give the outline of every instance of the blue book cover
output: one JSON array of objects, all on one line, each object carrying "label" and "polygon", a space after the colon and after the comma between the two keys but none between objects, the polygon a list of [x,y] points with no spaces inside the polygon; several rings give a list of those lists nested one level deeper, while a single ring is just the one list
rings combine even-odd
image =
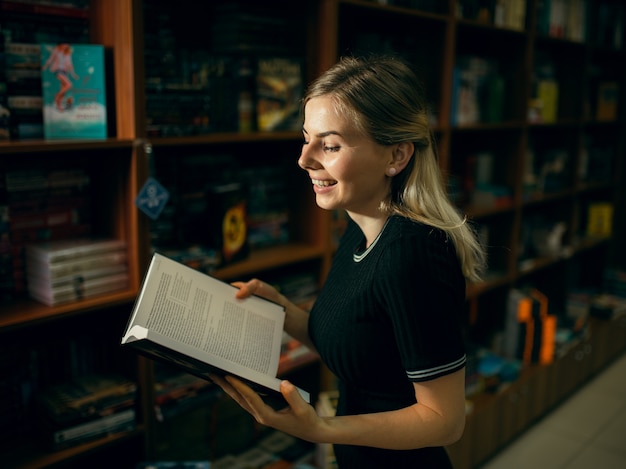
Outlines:
[{"label": "blue book cover", "polygon": [[74,139],[107,138],[106,97],[104,59],[104,47],[100,45],[76,44],[55,44],[43,43],[41,47],[41,62],[44,132],[45,139]]}]

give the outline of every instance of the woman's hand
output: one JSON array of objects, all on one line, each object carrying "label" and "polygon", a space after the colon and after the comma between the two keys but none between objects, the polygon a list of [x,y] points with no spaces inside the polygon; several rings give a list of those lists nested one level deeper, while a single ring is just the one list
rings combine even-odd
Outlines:
[{"label": "woman's hand", "polygon": [[318,442],[316,435],[323,421],[317,415],[313,407],[304,400],[295,386],[287,380],[281,381],[280,390],[288,406],[280,410],[275,410],[264,402],[259,394],[240,380],[231,376],[222,377],[211,375],[211,379],[218,385],[260,424],[282,431],[296,437],[312,442]]},{"label": "woman's hand", "polygon": [[286,302],[286,298],[279,293],[277,289],[270,285],[257,279],[253,279],[247,282],[238,281],[231,284],[239,289],[235,295],[239,300],[253,295],[261,297],[284,306]]}]

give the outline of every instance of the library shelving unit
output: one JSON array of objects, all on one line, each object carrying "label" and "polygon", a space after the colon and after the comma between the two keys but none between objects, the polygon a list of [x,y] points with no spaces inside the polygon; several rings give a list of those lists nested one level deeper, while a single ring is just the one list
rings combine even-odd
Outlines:
[{"label": "library shelving unit", "polygon": [[[40,440],[34,424],[37,414],[30,414],[25,404],[38,388],[70,377],[80,369],[92,373],[119,373],[139,382],[145,381],[143,367],[135,357],[131,360],[119,351],[119,337],[139,287],[140,275],[139,221],[133,202],[137,190],[140,148],[135,142],[133,61],[131,11],[128,2],[93,2],[89,10],[75,6],[2,1],[0,5],[0,28],[5,35],[10,27],[21,22],[26,25],[13,40],[26,40],[20,35],[30,28],[46,29],[78,26],[88,29],[88,42],[105,45],[108,50],[107,66],[116,73],[108,78],[111,92],[108,102],[110,137],[102,140],[29,140],[0,142],[0,172],[17,171],[33,172],[80,171],[89,181],[90,201],[88,234],[126,241],[129,285],[121,291],[56,306],[45,306],[19,294],[13,299],[3,298],[0,307],[0,330],[3,401],[2,460],[7,467],[48,467],[107,460],[114,461],[113,452],[127,452],[130,458],[137,460],[143,456],[146,429],[141,416],[144,412],[138,407],[139,422],[133,431],[113,435],[76,446],[50,452]],[[70,210],[70,202],[59,207]]]},{"label": "library shelving unit", "polygon": [[[608,34],[605,7],[617,7],[618,1],[587,2],[585,36],[550,28],[541,0],[509,2],[515,12],[481,11],[472,0],[419,1],[309,0],[300,3],[274,0],[262,3],[267,16],[286,17],[292,28],[282,29],[278,40],[288,53],[303,58],[306,82],[331,65],[342,55],[378,52],[398,52],[416,64],[432,104],[433,131],[439,147],[440,162],[459,207],[477,227],[489,250],[489,270],[484,282],[468,287],[465,315],[468,340],[487,347],[503,332],[509,290],[531,284],[549,296],[551,308],[563,311],[570,289],[600,286],[606,266],[624,267],[624,221],[614,216],[613,231],[589,235],[591,206],[612,204],[616,214],[626,206],[626,197],[620,179],[626,177],[624,129],[624,38]],[[304,174],[297,166],[301,134],[296,130],[264,132],[223,128],[168,136],[153,131],[151,110],[156,77],[167,72],[173,77],[194,62],[174,55],[208,51],[226,34],[210,20],[219,10],[208,12],[192,1],[91,0],[84,20],[89,29],[90,42],[104,45],[107,50],[109,138],[99,141],[10,141],[0,143],[0,169],[82,168],[90,175],[94,191],[92,214],[94,233],[127,241],[131,283],[121,292],[52,308],[24,299],[0,305],[1,366],[14,355],[22,360],[54,349],[56,366],[67,341],[85,334],[104,349],[103,369],[127,373],[139,382],[139,423],[135,432],[119,434],[56,452],[41,451],[28,435],[19,435],[15,444],[2,445],[3,460],[11,467],[42,467],[102,461],[134,447],[129,463],[171,455],[163,440],[190,437],[186,422],[210,440],[215,417],[210,409],[179,423],[158,422],[153,411],[155,376],[152,362],[119,351],[118,341],[148,262],[156,226],[133,203],[147,177],[189,188],[205,175],[211,182],[217,173],[225,183],[239,171],[281,180],[286,199],[287,241],[272,246],[252,249],[248,258],[218,268],[213,274],[227,281],[257,276],[276,280],[307,272],[321,285],[333,256],[334,217],[317,208]],[[472,395],[465,436],[449,450],[458,469],[476,467],[626,348],[626,325],[623,320],[592,320],[589,333],[548,365],[525,366],[519,378],[503,391]],[[332,376],[313,359],[286,371],[309,383],[314,391],[332,388]],[[0,10],[30,21],[44,6],[15,0],[0,0]],[[185,459],[213,457],[221,452],[215,441],[204,441],[206,453],[187,454]],[[478,80],[489,80],[488,92],[471,101],[472,87]],[[546,96],[556,88],[559,98],[555,108]],[[56,15],[55,21],[69,21],[69,11]],[[211,2],[214,7],[247,2]],[[620,101],[616,111],[613,97],[616,86]]]},{"label": "library shelving unit", "polygon": [[[623,90],[625,76],[616,65],[624,60],[623,27],[612,28],[606,17],[615,14],[623,24],[625,11],[612,2],[579,2],[569,18],[565,13],[551,17],[545,1],[498,2],[500,10],[486,8],[487,2],[458,1],[440,2],[385,2],[350,0],[321,2],[321,17],[326,33],[318,37],[320,70],[327,68],[341,55],[393,51],[411,59],[421,74],[433,106],[433,129],[439,145],[440,160],[453,197],[477,228],[488,250],[489,269],[482,283],[468,287],[465,317],[469,342],[489,347],[502,340],[509,291],[532,286],[547,294],[553,314],[565,314],[568,292],[581,288],[600,288],[606,267],[623,264],[623,252],[619,246],[620,221],[615,220],[614,231],[590,231],[591,206],[604,203],[623,210],[623,193],[618,182],[624,177],[623,97],[612,96],[607,110],[605,90]],[[449,449],[456,468],[477,467],[624,349],[626,337],[624,319],[591,321],[590,334],[570,344],[550,364],[524,366],[519,378],[502,391],[471,395],[465,436]]]}]

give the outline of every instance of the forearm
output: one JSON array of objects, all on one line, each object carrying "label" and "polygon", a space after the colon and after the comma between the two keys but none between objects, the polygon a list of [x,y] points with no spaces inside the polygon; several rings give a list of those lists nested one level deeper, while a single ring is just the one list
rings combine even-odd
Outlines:
[{"label": "forearm", "polygon": [[462,435],[466,418],[453,411],[450,415],[442,415],[421,404],[416,404],[398,411],[326,418],[320,423],[319,438],[324,442],[339,444],[358,445],[400,450],[437,446],[445,446],[456,442]]},{"label": "forearm", "polygon": [[284,327],[285,331],[290,335],[315,352],[315,348],[310,339],[308,332],[308,325],[309,313],[296,305],[281,294],[279,302],[281,304],[285,307],[286,315]]},{"label": "forearm", "polygon": [[416,394],[416,404],[394,411],[318,419],[311,425],[313,429],[309,437],[316,442],[369,446],[390,449],[411,449],[436,446],[445,446],[453,443],[461,437],[465,426],[465,404],[464,389],[465,373],[464,369],[423,383],[414,383]]}]

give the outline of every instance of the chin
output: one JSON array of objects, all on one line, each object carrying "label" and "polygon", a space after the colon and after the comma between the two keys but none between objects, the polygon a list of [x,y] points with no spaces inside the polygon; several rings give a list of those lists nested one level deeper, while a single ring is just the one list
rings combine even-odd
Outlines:
[{"label": "chin", "polygon": [[318,197],[316,199],[316,203],[319,208],[330,211],[333,210],[338,210],[341,208],[335,204],[329,203],[330,202],[325,202],[322,198]]}]

